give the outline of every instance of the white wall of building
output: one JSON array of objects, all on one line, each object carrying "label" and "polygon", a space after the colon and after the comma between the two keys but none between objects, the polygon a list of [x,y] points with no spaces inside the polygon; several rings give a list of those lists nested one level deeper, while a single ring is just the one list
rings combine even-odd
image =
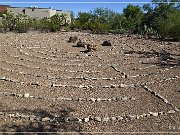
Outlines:
[{"label": "white wall of building", "polygon": [[69,23],[71,22],[71,13],[68,11],[57,11],[53,9],[39,8],[22,8],[16,7],[18,8],[14,7],[8,7],[7,10],[13,12],[15,14],[22,14],[26,13],[25,14],[32,17],[33,18],[37,19],[41,19],[45,17],[50,17],[56,14],[64,14],[66,18],[68,24]]}]

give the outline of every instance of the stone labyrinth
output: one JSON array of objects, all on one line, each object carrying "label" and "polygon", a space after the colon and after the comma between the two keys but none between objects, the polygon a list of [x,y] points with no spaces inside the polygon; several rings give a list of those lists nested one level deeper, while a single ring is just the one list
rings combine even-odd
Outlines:
[{"label": "stone labyrinth", "polygon": [[[161,42],[157,40],[149,39],[134,35],[130,36],[116,35],[99,35],[84,33],[67,32],[59,33],[45,33],[32,32],[24,34],[16,34],[14,33],[0,34],[0,124],[1,132],[78,132],[107,132],[176,132],[180,131],[180,117],[179,113],[180,105],[180,46],[178,42]],[[75,36],[87,42],[92,40],[98,47],[97,51],[84,53],[85,48],[75,47],[76,43],[68,43],[69,36]],[[112,46],[101,46],[102,42],[106,40],[110,40]]]}]

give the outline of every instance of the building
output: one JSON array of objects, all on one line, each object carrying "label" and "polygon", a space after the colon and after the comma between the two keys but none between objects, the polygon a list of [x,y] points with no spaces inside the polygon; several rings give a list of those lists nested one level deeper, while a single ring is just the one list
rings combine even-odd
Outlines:
[{"label": "building", "polygon": [[69,11],[56,10],[51,8],[46,8],[30,7],[25,7],[27,8],[19,7],[12,7],[4,5],[5,6],[0,6],[0,12],[9,11],[14,13],[15,14],[24,14],[29,16],[35,19],[41,19],[45,17],[51,17],[56,14],[64,14],[65,18],[66,16],[66,21],[67,23],[71,23],[71,12]]}]

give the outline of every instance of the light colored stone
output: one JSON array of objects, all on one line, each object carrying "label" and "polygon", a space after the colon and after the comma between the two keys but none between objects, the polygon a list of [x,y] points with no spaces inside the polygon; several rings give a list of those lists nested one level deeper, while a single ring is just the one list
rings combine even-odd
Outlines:
[{"label": "light colored stone", "polygon": [[90,118],[89,120],[89,117],[85,118],[82,120],[85,122],[89,122]]},{"label": "light colored stone", "polygon": [[128,100],[128,97],[124,96],[126,97],[122,97],[123,102],[124,101]]},{"label": "light colored stone", "polygon": [[101,101],[101,98],[97,98],[96,101],[99,102]]},{"label": "light colored stone", "polygon": [[125,86],[125,84],[120,84],[120,87],[124,88]]},{"label": "light colored stone", "polygon": [[140,116],[138,115],[136,115],[136,119],[140,119]]},{"label": "light colored stone", "polygon": [[95,122],[96,121],[101,122],[101,117],[94,117]]},{"label": "light colored stone", "polygon": [[170,110],[166,113],[171,114],[175,113],[175,110]]},{"label": "light colored stone", "polygon": [[116,85],[111,85],[111,88],[116,88]]},{"label": "light colored stone", "polygon": [[112,122],[113,121],[117,120],[117,118],[115,117],[111,117]]},{"label": "light colored stone", "polygon": [[42,117],[42,122],[46,121],[50,121],[50,118],[48,117],[44,117],[43,119]]},{"label": "light colored stone", "polygon": [[109,117],[105,117],[101,120],[105,122],[106,122],[110,120],[110,118]]},{"label": "light colored stone", "polygon": [[97,100],[94,98],[90,98],[90,101],[95,102]]},{"label": "light colored stone", "polygon": [[118,120],[120,121],[124,119],[123,118],[122,116],[118,116],[117,119]]},{"label": "light colored stone", "polygon": [[24,96],[26,98],[28,98],[30,96],[29,93],[25,93]]}]

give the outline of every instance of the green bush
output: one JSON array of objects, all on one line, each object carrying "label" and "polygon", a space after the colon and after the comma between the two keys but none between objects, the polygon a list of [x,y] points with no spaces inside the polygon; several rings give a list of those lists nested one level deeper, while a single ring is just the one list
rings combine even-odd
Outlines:
[{"label": "green bush", "polygon": [[17,15],[16,16],[14,22],[14,28],[17,32],[24,33],[26,32],[31,28],[33,20],[32,18],[26,15],[19,14]]},{"label": "green bush", "polygon": [[71,31],[70,25],[69,27],[68,25],[65,29],[66,33],[67,32]]},{"label": "green bush", "polygon": [[167,19],[165,20],[164,21],[161,25],[161,27],[160,34],[162,39],[167,38],[172,38],[172,39],[180,41],[180,10],[175,10],[174,12],[170,13],[167,15]]}]

